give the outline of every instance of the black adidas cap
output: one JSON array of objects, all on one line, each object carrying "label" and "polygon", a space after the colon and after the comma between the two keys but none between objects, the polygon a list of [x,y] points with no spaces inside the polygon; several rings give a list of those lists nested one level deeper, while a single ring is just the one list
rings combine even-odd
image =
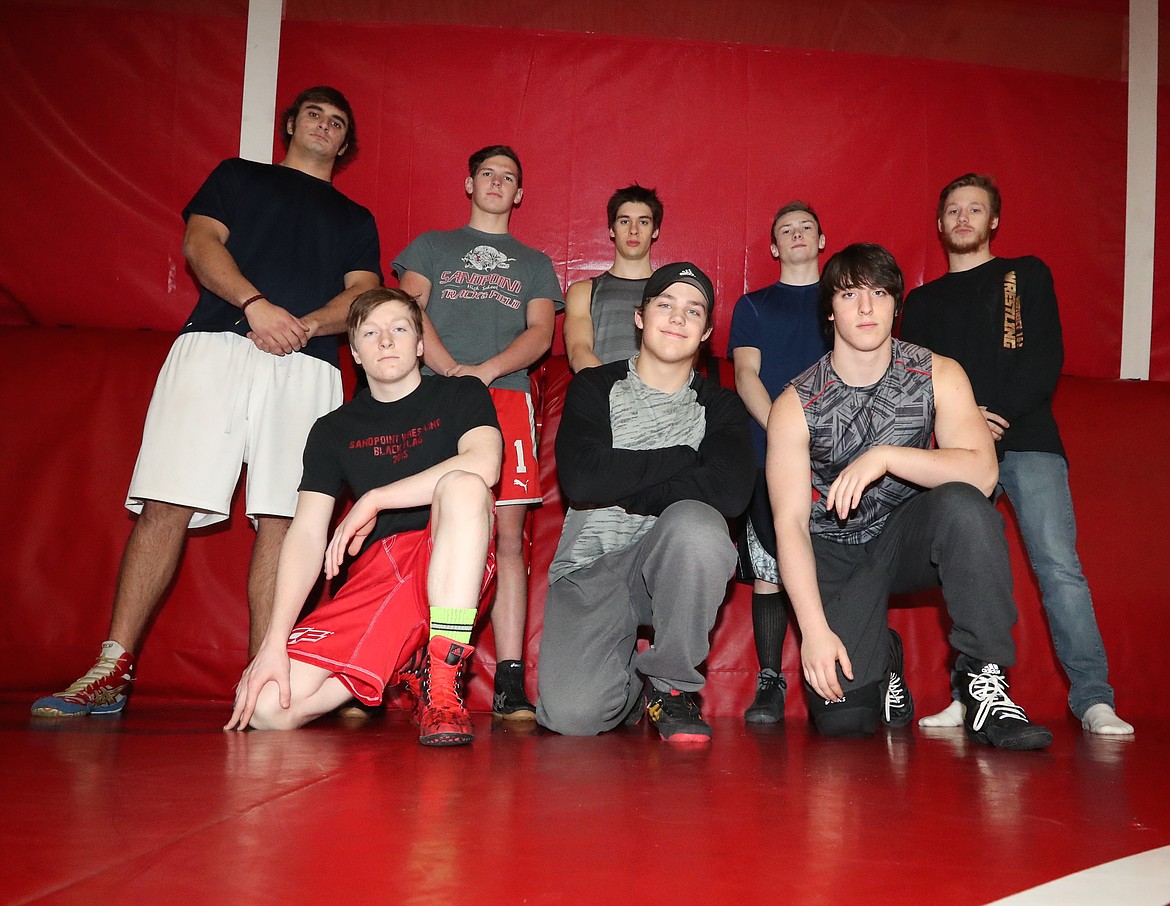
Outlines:
[{"label": "black adidas cap", "polygon": [[714,309],[714,287],[708,276],[694,264],[689,262],[676,262],[657,268],[648,280],[643,293],[643,303],[661,294],[670,286],[676,283],[685,283],[697,288],[704,296],[711,314]]}]

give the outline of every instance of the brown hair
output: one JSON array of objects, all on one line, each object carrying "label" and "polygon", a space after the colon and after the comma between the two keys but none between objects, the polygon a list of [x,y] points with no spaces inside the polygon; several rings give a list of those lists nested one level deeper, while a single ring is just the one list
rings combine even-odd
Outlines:
[{"label": "brown hair", "polygon": [[398,302],[406,306],[413,325],[420,340],[423,335],[423,324],[422,311],[415,298],[400,289],[383,287],[379,287],[362,293],[354,299],[348,312],[346,324],[349,341],[352,346],[359,328],[376,308],[387,302]]},{"label": "brown hair", "polygon": [[951,193],[960,188],[971,187],[982,189],[989,195],[989,211],[992,219],[999,219],[1001,210],[1001,196],[999,190],[991,176],[972,173],[968,173],[950,182],[940,193],[936,215],[938,220],[942,219],[948,197]]},{"label": "brown hair", "polygon": [[[295,120],[305,103],[327,103],[341,110],[348,120],[344,142],[341,147],[347,152],[343,162],[348,163],[356,156],[358,148],[356,122],[351,105],[341,92],[330,86],[314,86],[303,91],[298,95],[291,106],[284,111],[280,127],[280,137],[285,148],[289,148],[291,141],[287,126],[290,120]],[[339,157],[335,165],[339,168],[344,164]]]}]

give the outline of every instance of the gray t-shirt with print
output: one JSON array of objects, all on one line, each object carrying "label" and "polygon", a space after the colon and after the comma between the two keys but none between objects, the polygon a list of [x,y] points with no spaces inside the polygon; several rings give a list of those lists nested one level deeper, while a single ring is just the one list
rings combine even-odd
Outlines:
[{"label": "gray t-shirt with print", "polygon": [[[457,363],[477,365],[505,350],[527,327],[527,307],[530,300],[546,298],[553,300],[558,311],[564,305],[561,288],[549,257],[506,234],[486,233],[467,226],[451,231],[429,231],[416,238],[394,260],[392,266],[400,280],[408,269],[430,280],[431,288],[426,312],[443,343]],[[531,386],[526,368],[499,377],[491,387],[529,392]]]}]

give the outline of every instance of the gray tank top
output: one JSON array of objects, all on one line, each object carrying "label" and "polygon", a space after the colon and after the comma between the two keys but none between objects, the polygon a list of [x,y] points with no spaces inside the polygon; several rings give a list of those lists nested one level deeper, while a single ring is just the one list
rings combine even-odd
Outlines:
[{"label": "gray tank top", "polygon": [[894,339],[891,363],[877,384],[855,388],[844,383],[832,368],[830,353],[796,378],[793,383],[803,408],[809,430],[813,488],[818,492],[810,517],[810,533],[842,543],[863,543],[877,537],[891,511],[922,489],[887,474],[864,492],[858,509],[843,521],[825,509],[824,499],[831,484],[845,467],[872,446],[889,445],[927,449],[933,448],[934,400],[932,377],[932,355],[929,350]]},{"label": "gray tank top", "polygon": [[594,336],[594,352],[603,364],[628,359],[639,351],[633,314],[641,305],[643,291],[649,278],[637,279],[620,278],[606,272],[593,278],[591,290],[591,314]]}]

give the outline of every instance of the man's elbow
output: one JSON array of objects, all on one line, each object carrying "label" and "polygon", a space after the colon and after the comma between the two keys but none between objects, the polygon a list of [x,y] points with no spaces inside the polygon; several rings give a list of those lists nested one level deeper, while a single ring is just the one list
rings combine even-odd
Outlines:
[{"label": "man's elbow", "polygon": [[565,499],[570,502],[577,503],[585,502],[585,499],[588,492],[586,484],[578,481],[564,469],[558,469],[558,477]]},{"label": "man's elbow", "polygon": [[588,347],[584,344],[575,342],[567,344],[566,349],[566,354],[571,371],[575,374],[586,364],[586,352],[592,352],[591,347]]},{"label": "man's elbow", "polygon": [[194,267],[195,259],[198,254],[199,241],[188,231],[184,236],[182,243],[182,253],[185,260]]},{"label": "man's elbow", "polygon": [[591,474],[586,470],[569,467],[558,461],[558,479],[566,500],[576,506],[604,505],[612,502],[612,500],[603,501],[598,499],[602,494],[596,474]]},{"label": "man's elbow", "polygon": [[976,487],[984,496],[991,497],[998,483],[999,469],[997,459],[992,454],[987,460],[980,463],[977,473],[969,478],[969,483]]},{"label": "man's elbow", "polygon": [[999,472],[997,463],[993,463],[985,476],[983,481],[979,484],[979,488],[986,496],[990,497],[994,492],[998,484]]}]

